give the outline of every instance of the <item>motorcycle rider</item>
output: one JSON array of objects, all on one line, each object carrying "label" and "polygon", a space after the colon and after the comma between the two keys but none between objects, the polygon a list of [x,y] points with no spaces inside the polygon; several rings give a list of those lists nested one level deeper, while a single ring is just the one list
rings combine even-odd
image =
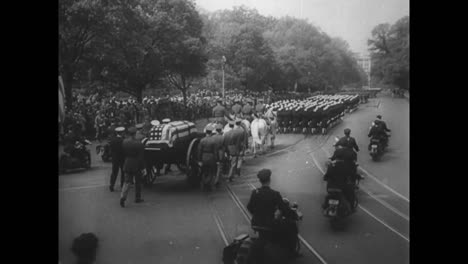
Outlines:
[{"label": "motorcycle rider", "polygon": [[114,186],[120,169],[121,174],[120,181],[120,187],[123,188],[124,182],[124,174],[123,170],[124,160],[124,155],[122,145],[124,138],[123,133],[124,135],[125,127],[117,127],[115,130],[115,135],[110,139],[109,146],[112,159],[112,170],[110,180],[110,184],[109,189],[112,193],[114,190]]},{"label": "motorcycle rider", "polygon": [[379,130],[378,130],[380,135],[383,140],[383,143],[386,147],[388,144],[388,136],[386,132],[391,132],[390,128],[389,130],[388,128],[385,122],[385,121],[382,120],[382,116],[381,115],[377,115],[377,119],[373,123],[377,126]]},{"label": "motorcycle rider", "polygon": [[[337,148],[332,158],[331,159],[337,161],[330,166],[329,166],[325,174],[323,179],[327,182],[327,189],[332,188],[337,188],[343,191],[344,196],[351,206],[351,208],[354,208],[355,199],[354,186],[355,181],[351,176],[355,166],[353,162],[352,165],[349,161],[352,156],[353,158],[353,151],[340,145],[336,145]],[[326,198],[322,207],[324,210],[327,206],[327,200]]]},{"label": "motorcycle rider", "polygon": [[262,263],[263,254],[263,249],[267,242],[273,242],[273,231],[275,219],[275,213],[277,210],[284,211],[288,211],[280,193],[270,188],[271,178],[271,170],[267,169],[263,169],[258,172],[257,176],[263,187],[253,190],[247,206],[248,211],[252,214],[251,225],[252,229],[259,234],[259,238],[256,243],[252,246],[251,254],[248,258],[257,260],[257,263]]},{"label": "motorcycle rider", "polygon": [[[356,142],[355,138],[350,136],[351,131],[349,128],[345,128],[344,131],[345,136],[339,139],[339,140],[336,144],[336,145],[340,145],[344,147],[349,148],[357,152],[359,151],[359,148]],[[357,153],[356,156],[357,158]]]}]

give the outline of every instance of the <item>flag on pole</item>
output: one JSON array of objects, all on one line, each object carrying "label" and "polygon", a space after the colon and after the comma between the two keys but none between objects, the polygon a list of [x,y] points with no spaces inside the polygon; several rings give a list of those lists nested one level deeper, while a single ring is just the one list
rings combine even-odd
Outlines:
[{"label": "flag on pole", "polygon": [[63,81],[60,75],[59,78],[58,82],[59,92],[59,122],[62,124],[65,118],[65,96],[63,82]]}]

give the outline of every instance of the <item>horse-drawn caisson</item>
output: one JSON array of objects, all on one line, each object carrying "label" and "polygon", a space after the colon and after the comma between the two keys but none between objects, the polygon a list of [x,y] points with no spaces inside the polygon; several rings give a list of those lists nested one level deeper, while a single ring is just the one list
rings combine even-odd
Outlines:
[{"label": "horse-drawn caisson", "polygon": [[143,141],[145,145],[145,154],[146,174],[144,178],[145,183],[152,184],[157,176],[157,171],[161,169],[164,164],[175,164],[181,172],[186,173],[189,184],[194,186],[198,184],[200,180],[199,169],[196,155],[198,146],[200,139],[204,137],[204,133],[197,131],[194,123],[186,121],[175,121],[165,124],[161,124],[154,127],[151,131],[152,135]]}]

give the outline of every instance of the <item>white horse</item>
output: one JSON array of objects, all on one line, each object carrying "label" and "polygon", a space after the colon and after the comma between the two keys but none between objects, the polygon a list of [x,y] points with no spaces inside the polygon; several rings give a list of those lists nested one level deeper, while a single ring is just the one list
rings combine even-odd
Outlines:
[{"label": "white horse", "polygon": [[263,146],[264,146],[266,142],[266,136],[267,138],[269,128],[267,123],[264,119],[256,118],[252,121],[251,126],[252,142],[253,154],[254,152],[254,157],[256,157],[257,151],[256,153],[257,145],[263,154],[264,150]]}]

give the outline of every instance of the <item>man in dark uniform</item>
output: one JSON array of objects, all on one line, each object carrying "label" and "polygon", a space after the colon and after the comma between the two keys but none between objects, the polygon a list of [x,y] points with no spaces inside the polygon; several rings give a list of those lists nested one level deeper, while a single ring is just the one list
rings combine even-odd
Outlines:
[{"label": "man in dark uniform", "polygon": [[137,130],[136,135],[136,139],[141,141],[146,137],[142,130],[143,129],[143,125],[141,122],[140,124],[136,124],[135,127]]},{"label": "man in dark uniform", "polygon": [[225,159],[223,143],[224,138],[223,133],[223,127],[221,124],[217,124],[216,127],[216,134],[212,135],[212,137],[215,142],[216,148],[216,152],[218,153],[217,158],[217,163],[216,174],[213,183],[214,186],[218,185],[221,174],[222,173],[223,163]]},{"label": "man in dark uniform", "polygon": [[377,126],[379,130],[378,131],[380,135],[383,140],[384,145],[387,146],[388,144],[388,137],[387,132],[391,132],[391,130],[387,128],[387,127],[386,123],[382,120],[382,116],[380,115],[378,115],[376,120],[374,122],[375,125]]},{"label": "man in dark uniform", "polygon": [[225,123],[225,116],[227,116],[227,112],[224,106],[222,106],[222,100],[218,100],[217,103],[217,105],[213,108],[212,113],[212,115],[215,119],[215,121],[220,123],[224,125]]},{"label": "man in dark uniform", "polygon": [[336,145],[340,145],[344,147],[346,147],[352,149],[357,152],[359,151],[359,148],[356,142],[355,138],[350,136],[351,131],[349,128],[345,128],[344,131],[345,136],[339,139],[339,140],[336,144]]},{"label": "man in dark uniform", "polygon": [[239,118],[241,113],[242,107],[241,105],[240,105],[238,100],[236,100],[234,105],[233,105],[231,109],[233,114],[234,114],[237,119],[238,116]]},{"label": "man in dark uniform", "polygon": [[122,127],[115,128],[115,135],[111,139],[109,143],[110,152],[112,159],[112,170],[110,180],[110,184],[109,188],[111,192],[113,192],[115,183],[120,169],[121,174],[120,181],[120,186],[122,190],[124,183],[124,172],[123,168],[124,162],[124,155],[122,145],[124,139],[123,134],[126,128]]},{"label": "man in dark uniform", "polygon": [[148,138],[149,132],[153,126],[152,126],[150,117],[146,115],[145,120],[142,130],[143,136],[144,134],[146,138],[147,136]]},{"label": "man in dark uniform", "polygon": [[259,233],[258,243],[255,243],[251,251],[253,253],[249,257],[257,260],[257,263],[263,263],[262,261],[263,249],[267,241],[272,241],[273,237],[273,231],[275,219],[275,212],[278,210],[285,212],[287,209],[284,204],[283,199],[280,193],[270,188],[271,178],[271,170],[267,169],[263,169],[258,172],[257,176],[263,186],[252,191],[250,199],[247,205],[248,211],[252,214],[251,225],[253,230]]},{"label": "man in dark uniform", "polygon": [[244,135],[245,133],[242,127],[237,127],[225,133],[224,136],[223,145],[229,156],[230,161],[230,168],[228,176],[230,181],[234,180],[233,179],[233,174],[235,169],[239,175],[240,165],[242,161],[241,156],[244,146]]},{"label": "man in dark uniform", "polygon": [[265,110],[265,105],[263,103],[263,99],[259,99],[257,105],[255,107],[255,111],[259,116],[260,117],[262,118]]},{"label": "man in dark uniform", "polygon": [[205,128],[206,132],[206,137],[202,138],[198,146],[198,150],[197,155],[202,176],[201,185],[202,189],[206,188],[207,190],[211,191],[213,180],[216,173],[217,151],[216,147],[217,143],[212,136],[212,132],[214,129],[210,124]]},{"label": "man in dark uniform", "polygon": [[136,139],[136,127],[130,127],[129,132],[130,138],[125,139],[122,144],[123,149],[125,158],[124,166],[125,178],[125,183],[122,189],[120,201],[121,208],[125,206],[125,202],[127,197],[130,184],[134,181],[135,183],[135,202],[138,203],[144,202],[141,198],[142,172],[144,169],[144,146],[142,142]]},{"label": "man in dark uniform", "polygon": [[250,123],[253,119],[252,116],[253,110],[252,103],[249,99],[242,109],[242,117],[243,119],[247,119]]}]

